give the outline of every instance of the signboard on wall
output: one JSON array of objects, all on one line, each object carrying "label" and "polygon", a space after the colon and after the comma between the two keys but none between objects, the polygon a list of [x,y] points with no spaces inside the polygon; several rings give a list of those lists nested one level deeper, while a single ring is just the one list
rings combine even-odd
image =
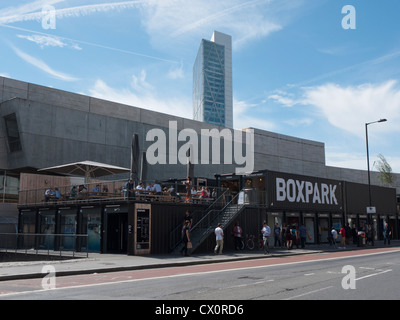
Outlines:
[{"label": "signboard on wall", "polygon": [[318,178],[314,177],[275,172],[270,172],[268,179],[268,187],[270,194],[270,204],[271,208],[293,210],[291,209],[302,210],[335,211],[341,211],[343,207],[342,200],[342,182],[334,180]]},{"label": "signboard on wall", "polygon": [[367,207],[366,210],[367,214],[376,214],[376,207],[370,206],[372,207]]},{"label": "signboard on wall", "polygon": [[134,225],[133,229],[134,233],[133,237],[134,243],[134,254],[150,254],[151,246],[151,204],[143,204],[135,203]]}]

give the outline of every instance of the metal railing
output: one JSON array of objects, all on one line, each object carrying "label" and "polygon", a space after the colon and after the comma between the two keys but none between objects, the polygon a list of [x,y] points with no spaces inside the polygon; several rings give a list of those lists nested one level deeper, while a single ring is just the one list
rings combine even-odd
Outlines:
[{"label": "metal railing", "polygon": [[[210,212],[215,211],[217,207],[218,209],[225,206],[227,202],[231,201],[230,197],[230,193],[229,189],[224,189],[220,195],[204,210],[197,210],[191,213],[191,217],[196,225],[200,220],[203,220],[204,216],[208,216]],[[173,251],[181,243],[182,237],[182,233],[183,221],[175,227],[170,233],[170,251]]]},{"label": "metal railing", "polygon": [[[203,216],[201,220],[199,221],[192,227],[191,232],[193,233],[198,230],[199,235],[198,242],[202,242],[208,235],[210,230],[216,227],[214,225],[217,221],[222,222],[220,218],[224,215],[224,214],[231,206],[235,206],[235,213],[240,211],[243,207],[243,203],[242,205],[237,204],[240,193],[244,190],[242,190],[232,198],[223,208],[210,210],[207,214]],[[227,226],[223,225],[223,228]]]},{"label": "metal railing", "polygon": [[[118,180],[116,181],[105,181],[81,184],[82,185],[55,186],[51,186],[44,188],[29,190],[23,190],[19,191],[19,197],[18,204],[21,206],[56,205],[67,205],[91,202],[102,202],[119,201],[135,199],[141,201],[145,201],[186,202],[186,193],[178,192],[176,184],[167,182],[160,183],[162,190],[161,194],[153,191],[143,190],[138,190],[135,186],[132,195],[125,188],[126,180]],[[206,204],[214,201],[215,197],[213,193],[218,195],[221,194],[220,188],[216,187],[209,187],[210,196],[206,197],[202,196],[199,189],[197,196],[193,196],[190,202]],[[185,186],[180,186],[182,190]],[[172,191],[171,187],[175,190]]]},{"label": "metal railing", "polygon": [[80,185],[54,186],[49,186],[48,188],[44,188],[29,190],[23,190],[19,191],[19,197],[18,204],[28,206],[32,205],[68,204],[86,202],[89,200],[116,199],[124,199],[124,194],[123,190],[126,180],[118,180],[116,181],[106,181],[82,184]]},{"label": "metal railing", "polygon": [[49,256],[70,257],[88,257],[89,251],[88,234],[44,234],[22,233],[0,233],[0,250],[5,253],[45,255]]}]

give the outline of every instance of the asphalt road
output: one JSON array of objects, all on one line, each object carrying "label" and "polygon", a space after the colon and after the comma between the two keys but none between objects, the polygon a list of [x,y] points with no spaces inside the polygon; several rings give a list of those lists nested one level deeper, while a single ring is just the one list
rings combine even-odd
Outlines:
[{"label": "asphalt road", "polygon": [[203,265],[131,271],[51,278],[9,281],[0,282],[0,300],[26,299],[30,300],[45,299],[52,300],[81,299],[147,299],[160,302],[160,312],[169,312],[160,301],[171,300],[235,300],[234,305],[238,306],[241,300],[303,300],[376,299],[381,300],[400,299],[400,250],[396,248],[340,252],[276,258],[270,258]]}]

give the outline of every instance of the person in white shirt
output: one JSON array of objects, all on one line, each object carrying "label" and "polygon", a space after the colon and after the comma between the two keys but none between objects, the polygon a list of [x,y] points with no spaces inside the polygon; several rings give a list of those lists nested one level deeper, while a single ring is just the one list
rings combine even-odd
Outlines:
[{"label": "person in white shirt", "polygon": [[337,248],[336,241],[336,240],[338,236],[338,234],[335,228],[333,226],[331,232],[332,238],[332,242],[334,247]]},{"label": "person in white shirt", "polygon": [[145,190],[144,184],[141,182],[136,186],[136,190],[139,192],[137,193],[140,193]]},{"label": "person in white shirt", "polygon": [[271,234],[271,230],[269,226],[267,224],[265,220],[263,226],[263,227],[261,231],[263,235],[264,249],[264,254],[270,253],[269,250],[269,243],[268,245],[270,234]]},{"label": "person in white shirt", "polygon": [[224,234],[222,228],[222,224],[220,223],[218,223],[218,225],[216,229],[215,228],[216,242],[216,246],[214,250],[214,254],[217,254],[219,248],[219,254],[222,254],[223,246],[223,240]]}]

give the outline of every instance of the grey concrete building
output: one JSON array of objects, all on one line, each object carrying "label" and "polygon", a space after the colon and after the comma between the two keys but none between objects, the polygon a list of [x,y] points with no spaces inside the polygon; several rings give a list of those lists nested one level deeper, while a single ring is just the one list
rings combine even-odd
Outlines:
[{"label": "grey concrete building", "polygon": [[[198,162],[195,166],[195,175],[199,177],[213,178],[215,174],[232,173],[238,167],[237,163],[224,164],[223,157],[225,143],[221,145],[220,152],[221,160],[220,164],[212,163],[212,143],[209,144],[209,161],[205,161],[201,152],[201,130],[210,130],[215,128],[221,132],[226,129],[234,137],[232,129],[217,127],[206,123],[155,112],[137,107],[120,104],[91,97],[6,78],[0,76],[0,174],[17,176],[21,172],[34,172],[38,169],[77,161],[90,160],[125,167],[130,167],[130,148],[133,134],[137,133],[139,137],[140,152],[149,151],[149,147],[154,146],[155,140],[145,139],[152,129],[161,130],[165,133],[166,145],[164,150],[158,150],[158,155],[170,148],[171,144],[177,143],[177,153],[186,141],[176,141],[178,133],[190,129],[196,133],[198,140]],[[329,167],[325,165],[325,148],[324,143],[297,138],[261,130],[254,128],[254,170],[270,170],[367,184],[367,175],[366,171]],[[184,178],[186,173],[186,165],[182,163],[172,164],[168,157],[166,164],[147,164],[147,180],[177,178]],[[379,184],[377,173],[372,173],[372,184]],[[171,138],[170,121],[178,131]],[[397,175],[397,192],[400,193],[400,175]]]}]

